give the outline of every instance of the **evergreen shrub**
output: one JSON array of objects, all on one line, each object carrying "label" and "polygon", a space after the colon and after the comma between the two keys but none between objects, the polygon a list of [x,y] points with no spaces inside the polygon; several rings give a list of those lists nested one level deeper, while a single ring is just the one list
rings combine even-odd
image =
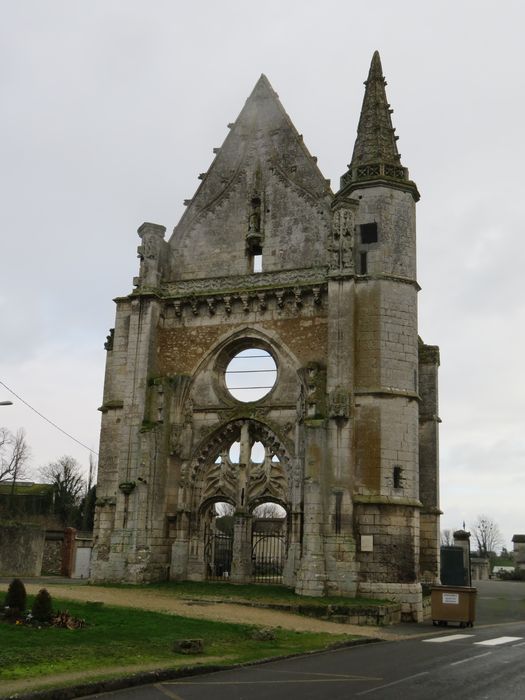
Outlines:
[{"label": "evergreen shrub", "polygon": [[52,599],[47,589],[42,588],[35,597],[31,611],[33,620],[40,622],[49,622],[53,616]]},{"label": "evergreen shrub", "polygon": [[11,614],[20,614],[25,610],[27,601],[27,593],[23,582],[20,579],[16,578],[10,582],[4,602],[4,606],[9,608]]}]

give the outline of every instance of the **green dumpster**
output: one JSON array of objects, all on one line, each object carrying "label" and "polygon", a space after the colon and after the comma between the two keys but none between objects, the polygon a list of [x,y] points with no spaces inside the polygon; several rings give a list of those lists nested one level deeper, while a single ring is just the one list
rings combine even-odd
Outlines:
[{"label": "green dumpster", "polygon": [[434,625],[442,625],[446,626],[449,622],[458,622],[460,627],[473,627],[475,617],[476,595],[478,590],[474,587],[452,586],[434,586],[431,590],[431,616]]}]

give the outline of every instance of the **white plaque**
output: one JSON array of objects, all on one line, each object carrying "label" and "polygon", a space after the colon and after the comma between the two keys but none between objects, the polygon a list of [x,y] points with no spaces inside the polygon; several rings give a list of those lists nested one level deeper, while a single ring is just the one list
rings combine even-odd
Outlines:
[{"label": "white plaque", "polygon": [[373,550],[373,535],[361,535],[361,551],[364,552],[372,552]]},{"label": "white plaque", "polygon": [[459,593],[446,593],[446,592],[442,594],[442,603],[445,604],[449,604],[458,605],[459,603]]}]

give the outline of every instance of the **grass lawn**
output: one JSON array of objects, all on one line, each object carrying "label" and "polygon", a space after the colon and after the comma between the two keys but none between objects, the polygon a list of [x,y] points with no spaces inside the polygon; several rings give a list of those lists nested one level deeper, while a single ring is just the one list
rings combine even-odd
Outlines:
[{"label": "grass lawn", "polygon": [[332,596],[316,597],[298,595],[291,589],[281,585],[261,584],[234,584],[226,582],[200,582],[183,581],[179,582],[166,582],[147,584],[140,586],[133,584],[103,584],[112,587],[128,587],[134,589],[140,588],[163,591],[165,593],[170,593],[177,597],[195,599],[222,600],[232,602],[260,603],[262,605],[284,605],[296,607],[318,607],[341,606],[358,608],[391,604],[391,601],[361,598]]},{"label": "grass lawn", "polygon": [[[80,603],[53,599],[55,609],[68,610],[71,614],[86,620],[86,627],[78,630],[47,628],[40,629],[0,622],[0,693],[4,683],[21,679],[41,679],[44,686],[47,677],[74,672],[88,672],[99,671],[98,678],[125,667],[129,674],[135,668],[168,668],[182,665],[187,666],[205,662],[211,664],[227,664],[244,662],[281,655],[319,650],[352,637],[348,635],[337,635],[321,633],[308,633],[277,629],[275,641],[256,641],[251,638],[252,626],[193,619],[129,608],[112,607],[100,604]],[[204,657],[177,654],[172,649],[174,640],[183,638],[202,638],[204,642]],[[29,595],[28,610],[33,599]]]}]

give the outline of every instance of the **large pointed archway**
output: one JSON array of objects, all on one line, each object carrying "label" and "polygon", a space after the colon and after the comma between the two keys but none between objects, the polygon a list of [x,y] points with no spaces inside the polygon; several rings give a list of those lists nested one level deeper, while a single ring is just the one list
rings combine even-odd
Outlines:
[{"label": "large pointed archway", "polygon": [[[287,541],[288,528],[288,515],[292,509],[294,498],[294,484],[291,476],[293,460],[280,439],[263,423],[246,417],[229,423],[211,439],[195,461],[193,485],[191,497],[194,527],[191,537],[193,541],[192,551],[201,553],[203,578],[230,578],[235,582],[246,582],[252,580],[257,556],[262,549],[258,547],[254,555],[252,527],[253,512],[261,503],[271,502],[283,507],[286,516],[280,525],[279,542]],[[218,502],[225,502],[231,505],[233,514],[229,523],[221,522],[214,506]],[[281,572],[285,565],[286,551],[281,556]],[[227,537],[231,537],[230,553],[225,554],[229,546]]]}]

